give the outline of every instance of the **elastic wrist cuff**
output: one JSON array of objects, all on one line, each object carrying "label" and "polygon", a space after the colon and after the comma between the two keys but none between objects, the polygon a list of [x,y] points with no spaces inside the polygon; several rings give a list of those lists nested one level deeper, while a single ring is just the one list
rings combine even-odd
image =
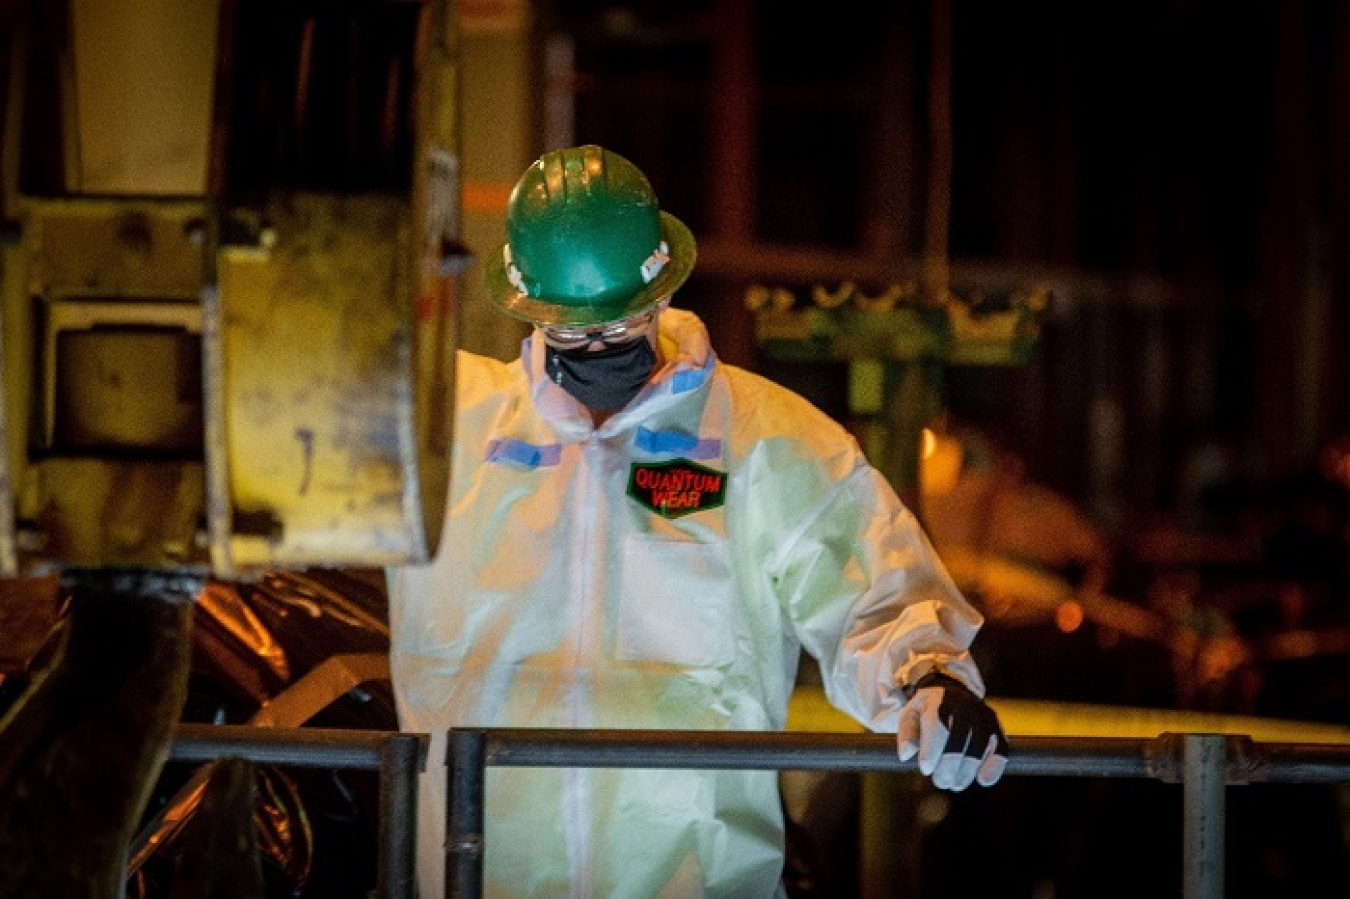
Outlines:
[{"label": "elastic wrist cuff", "polygon": [[902,686],[901,691],[908,700],[922,688],[930,686],[945,685],[953,685],[969,690],[963,683],[940,667],[933,666],[919,676],[917,680],[910,684]]}]

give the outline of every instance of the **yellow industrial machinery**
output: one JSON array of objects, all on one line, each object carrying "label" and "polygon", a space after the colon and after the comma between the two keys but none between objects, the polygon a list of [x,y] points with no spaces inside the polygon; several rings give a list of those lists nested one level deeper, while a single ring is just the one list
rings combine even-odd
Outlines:
[{"label": "yellow industrial machinery", "polygon": [[143,566],[243,576],[270,566],[391,564],[427,560],[437,545],[448,477],[459,212],[455,32],[447,0],[342,4],[145,0],[128,10],[88,0],[60,4],[16,3],[6,7],[9,69],[3,137],[3,213],[9,238],[0,259],[4,388],[0,532],[0,576],[64,567]]}]

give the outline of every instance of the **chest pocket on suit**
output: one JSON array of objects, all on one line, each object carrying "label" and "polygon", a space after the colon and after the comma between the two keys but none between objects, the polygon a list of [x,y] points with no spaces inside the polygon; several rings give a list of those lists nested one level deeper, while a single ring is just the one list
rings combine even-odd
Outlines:
[{"label": "chest pocket on suit", "polygon": [[715,667],[730,662],[734,645],[735,591],[729,551],[724,544],[653,540],[634,536],[625,541],[622,563],[623,585],[616,625],[616,655],[623,660],[659,662],[695,668]]}]

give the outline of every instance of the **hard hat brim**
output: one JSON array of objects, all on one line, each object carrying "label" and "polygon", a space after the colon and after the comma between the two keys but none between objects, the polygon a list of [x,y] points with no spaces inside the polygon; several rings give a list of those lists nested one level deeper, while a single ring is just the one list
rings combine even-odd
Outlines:
[{"label": "hard hat brim", "polygon": [[619,301],[591,304],[551,302],[548,297],[532,297],[519,291],[507,276],[503,252],[498,252],[486,261],[485,279],[490,298],[505,312],[517,318],[537,324],[548,325],[580,326],[607,323],[642,314],[683,285],[693,270],[697,255],[695,239],[689,229],[678,218],[661,210],[662,235],[669,248],[670,259],[657,276],[634,295]]}]

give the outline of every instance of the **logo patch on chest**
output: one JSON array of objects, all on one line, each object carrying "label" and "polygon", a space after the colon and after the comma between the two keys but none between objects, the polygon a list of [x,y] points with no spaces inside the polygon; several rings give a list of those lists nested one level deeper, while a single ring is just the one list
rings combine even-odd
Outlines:
[{"label": "logo patch on chest", "polygon": [[658,463],[631,463],[627,492],[630,497],[649,510],[666,518],[676,518],[690,513],[722,506],[725,498],[727,474],[684,459]]}]

